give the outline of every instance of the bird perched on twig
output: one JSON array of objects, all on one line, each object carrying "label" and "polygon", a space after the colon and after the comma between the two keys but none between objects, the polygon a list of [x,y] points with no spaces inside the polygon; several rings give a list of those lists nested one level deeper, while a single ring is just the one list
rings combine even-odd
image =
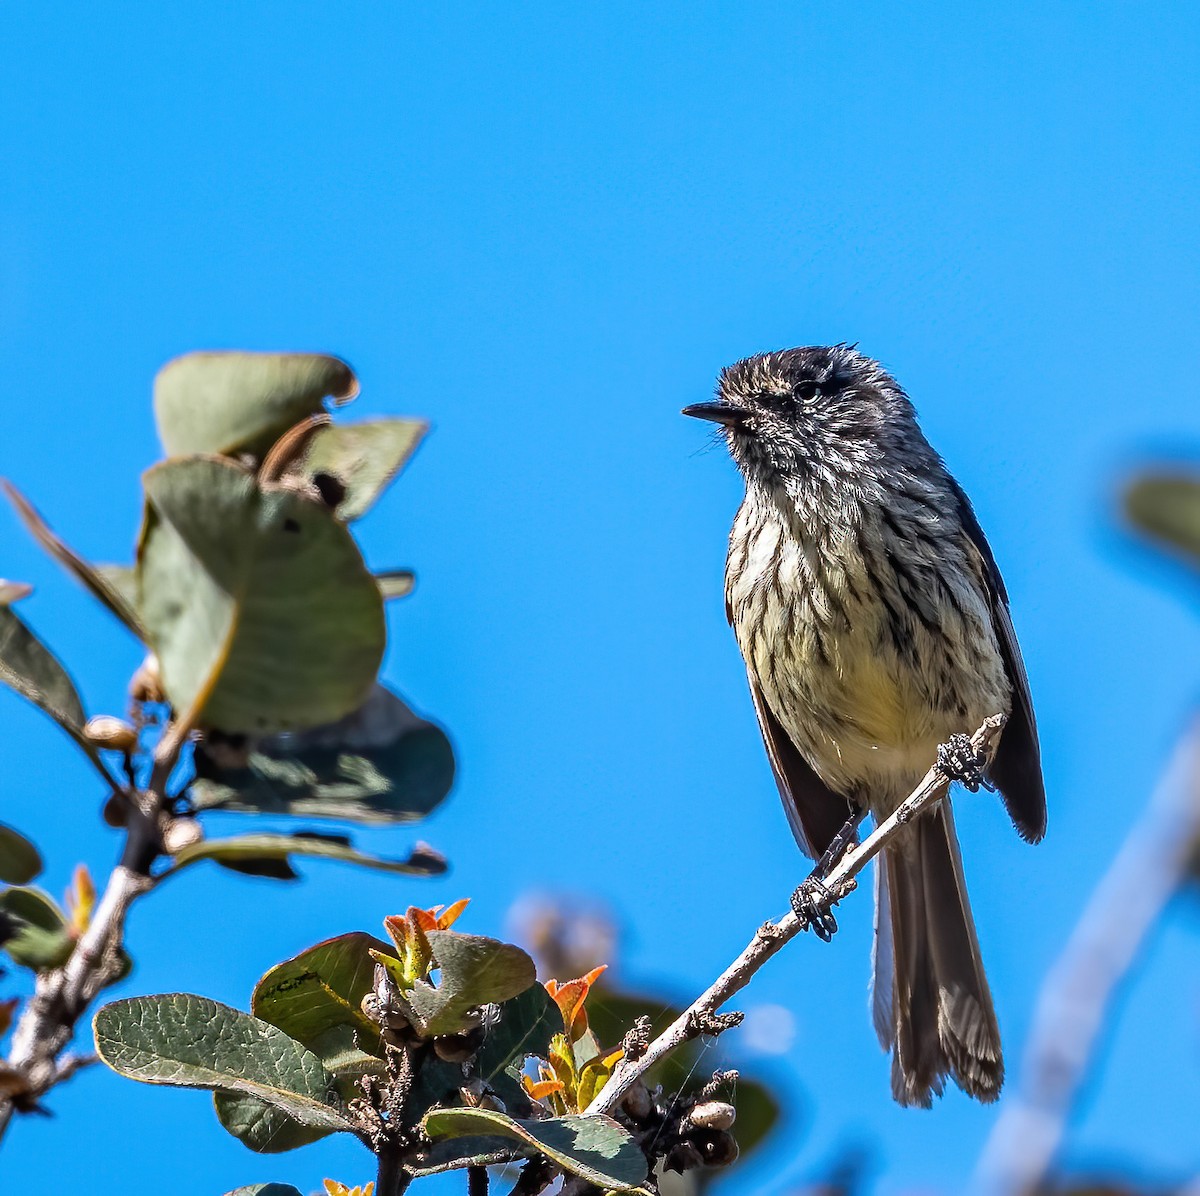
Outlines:
[{"label": "bird perched on twig", "polygon": [[[857,809],[883,820],[906,798],[938,755],[938,746],[1000,712],[1010,717],[985,777],[998,790],[1020,835],[1033,843],[1045,834],[1046,806],[1033,708],[1003,583],[968,499],[924,437],[905,391],[879,364],[846,345],[792,349],[748,358],[722,371],[716,401],[689,406],[683,413],[719,423],[746,483],[746,495],[733,524],[726,567],[726,611],[745,661],[757,716],[793,832],[808,855],[819,858]],[[1003,1083],[1002,1045],[968,900],[949,800],[945,799],[890,841],[878,861],[872,1005],[881,1045],[893,1052],[892,1091],[901,1104],[928,1106],[948,1077],[973,1098],[995,1100]],[[803,910],[803,885],[794,902]]]}]

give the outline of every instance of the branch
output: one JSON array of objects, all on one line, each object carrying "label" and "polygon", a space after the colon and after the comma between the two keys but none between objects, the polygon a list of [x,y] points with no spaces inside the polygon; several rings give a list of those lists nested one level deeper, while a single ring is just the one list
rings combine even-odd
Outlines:
[{"label": "branch", "polygon": [[997,1119],[977,1165],[973,1189],[998,1196],[1016,1196],[1039,1190],[1057,1155],[1110,1005],[1145,941],[1182,881],[1200,835],[1200,725],[1198,721],[1182,738],[1150,802],[1091,897],[1062,954],[1043,984],[1023,1061],[1019,1087]]},{"label": "branch", "polygon": [[121,861],[111,874],[91,922],[61,969],[38,975],[34,993],[15,1027],[7,1064],[24,1075],[27,1087],[17,1098],[0,1101],[0,1138],[5,1132],[18,1108],[30,1107],[54,1085],[69,1078],[83,1064],[58,1058],[72,1039],[78,1022],[99,992],[117,977],[126,916],[135,900],[151,890],[156,883],[149,872],[161,851],[160,822],[166,806],[166,784],[191,724],[178,719],[165,732],[156,748],[151,778],[147,790],[128,803],[129,820]]},{"label": "branch", "polygon": [[[732,996],[746,986],[762,965],[809,925],[792,911],[776,923],[767,922],[757,931],[749,944],[721,976],[636,1058],[622,1058],[605,1086],[584,1112],[588,1115],[612,1112],[644,1072],[677,1047],[710,1029],[723,1028],[717,1012]],[[910,796],[859,845],[846,851],[825,876],[816,875],[828,891],[830,904],[836,903],[856,887],[855,877],[901,828],[946,795],[952,781],[935,763]],[[970,739],[976,753],[989,759],[1006,719],[996,714],[985,721]]]}]

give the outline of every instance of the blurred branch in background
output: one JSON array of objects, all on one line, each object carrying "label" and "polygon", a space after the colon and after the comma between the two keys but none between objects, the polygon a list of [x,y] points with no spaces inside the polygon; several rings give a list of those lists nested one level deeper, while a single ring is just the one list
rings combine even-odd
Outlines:
[{"label": "blurred branch in background", "polygon": [[[1091,898],[1060,959],[1044,983],[1014,1097],[1005,1104],[978,1163],[974,1188],[991,1196],[1019,1196],[1049,1189],[1052,1173],[1098,1041],[1118,988],[1138,959],[1140,950],[1171,900],[1195,867],[1200,838],[1200,724],[1199,720],[1184,734],[1151,800]],[[1124,511],[1134,530],[1193,570],[1200,565],[1200,481],[1195,472],[1172,468],[1151,468],[1136,477],[1124,492]]]},{"label": "blurred branch in background", "polygon": [[1137,959],[1141,947],[1186,876],[1200,831],[1200,725],[1198,721],[1183,738],[1149,805],[1090,900],[1061,957],[1044,982],[1015,1095],[1003,1107],[979,1161],[974,1189],[992,1196],[1021,1196],[1041,1190],[1053,1167],[1100,1034],[1118,988]]}]

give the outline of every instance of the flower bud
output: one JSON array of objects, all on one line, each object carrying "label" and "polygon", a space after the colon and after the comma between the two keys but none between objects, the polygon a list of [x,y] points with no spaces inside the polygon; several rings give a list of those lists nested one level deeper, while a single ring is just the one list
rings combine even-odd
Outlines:
[{"label": "flower bud", "polygon": [[185,848],[201,841],[204,837],[204,830],[195,818],[175,818],[167,828],[163,835],[163,846],[166,853],[173,856],[177,854]]},{"label": "flower bud", "polygon": [[682,1120],[684,1125],[700,1129],[727,1130],[734,1124],[736,1113],[733,1106],[725,1102],[711,1100],[701,1102],[692,1107],[684,1116]]},{"label": "flower bud", "polygon": [[84,738],[97,747],[131,753],[137,746],[137,733],[133,726],[124,720],[114,716],[100,715],[89,719],[83,729]]}]

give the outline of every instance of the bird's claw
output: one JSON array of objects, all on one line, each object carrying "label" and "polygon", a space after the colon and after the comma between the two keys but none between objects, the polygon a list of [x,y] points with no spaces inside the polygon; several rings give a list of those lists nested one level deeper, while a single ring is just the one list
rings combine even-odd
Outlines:
[{"label": "bird's claw", "polygon": [[814,876],[810,876],[792,893],[790,904],[797,917],[823,941],[829,942],[838,928],[836,920],[831,910],[834,899],[824,884]]},{"label": "bird's claw", "polygon": [[976,792],[981,787],[992,788],[982,773],[987,759],[976,750],[969,736],[959,733],[951,736],[947,742],[939,745],[937,751],[937,768],[948,779],[962,783],[969,791]]}]

